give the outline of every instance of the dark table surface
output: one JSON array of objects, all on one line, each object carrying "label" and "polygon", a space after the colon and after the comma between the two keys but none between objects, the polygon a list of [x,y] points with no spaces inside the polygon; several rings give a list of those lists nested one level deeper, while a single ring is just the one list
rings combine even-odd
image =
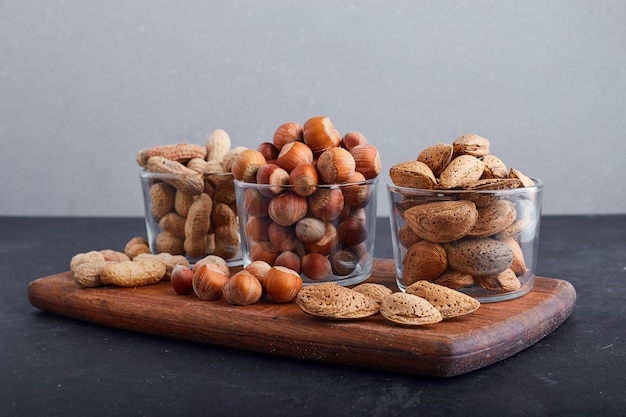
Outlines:
[{"label": "dark table surface", "polygon": [[[537,272],[540,276],[564,279],[573,284],[578,294],[573,314],[554,332],[527,349],[503,361],[464,375],[448,378],[419,377],[291,359],[130,332],[74,320],[38,310],[27,301],[27,286],[32,280],[68,270],[70,258],[76,253],[107,248],[122,250],[126,241],[134,236],[146,236],[142,218],[74,218],[0,217],[0,274],[4,288],[0,291],[1,343],[0,415],[13,416],[159,416],[164,415],[253,416],[361,416],[425,416],[486,415],[509,416],[626,416],[626,215],[612,216],[546,216],[542,218]],[[376,257],[392,258],[388,219],[382,218],[377,222]]]}]

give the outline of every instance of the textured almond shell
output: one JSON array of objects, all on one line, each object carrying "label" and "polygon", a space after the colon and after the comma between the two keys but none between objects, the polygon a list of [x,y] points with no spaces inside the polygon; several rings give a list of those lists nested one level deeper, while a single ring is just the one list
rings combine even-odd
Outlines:
[{"label": "textured almond shell", "polygon": [[443,243],[457,240],[465,236],[472,228],[475,224],[478,218],[478,212],[474,203],[467,200],[461,200],[457,201],[443,201],[424,204],[415,206],[408,209],[404,212],[404,220],[420,238],[433,242]]},{"label": "textured almond shell", "polygon": [[439,176],[452,159],[453,149],[452,145],[444,143],[440,143],[429,146],[418,155],[417,160],[427,165],[432,171],[435,176]]},{"label": "textured almond shell", "polygon": [[351,319],[367,317],[377,313],[379,309],[378,303],[370,297],[353,290],[334,283],[321,283],[307,286],[301,289],[296,299],[296,303],[300,309],[306,313],[320,317],[338,319]]},{"label": "textured almond shell", "polygon": [[468,236],[477,237],[486,237],[494,235],[510,226],[516,219],[517,213],[515,206],[515,204],[507,200],[495,200],[492,204],[478,208],[478,219],[473,228],[468,232]]},{"label": "textured almond shell", "polygon": [[490,238],[468,238],[460,241],[446,244],[445,246],[448,262],[451,268],[475,276],[483,276],[496,275],[506,270],[511,265],[513,258],[513,254],[511,249],[506,243]]},{"label": "textured almond shell", "polygon": [[392,322],[405,325],[422,325],[436,323],[442,321],[441,313],[431,304],[426,300],[418,296],[401,292],[396,292],[386,297],[381,303],[380,308],[381,315]]},{"label": "textured almond shell", "polygon": [[424,163],[416,160],[414,161],[408,161],[397,163],[390,168],[389,175],[395,186],[419,189],[433,189],[437,187],[437,181],[431,169]]},{"label": "textured almond shell", "polygon": [[480,179],[484,171],[484,165],[481,160],[473,156],[467,155],[461,155],[452,160],[442,172],[439,177],[439,188],[444,189],[462,188],[467,187]]},{"label": "textured almond shell", "polygon": [[447,267],[447,258],[445,250],[440,244],[423,240],[410,246],[403,259],[403,272],[402,279],[405,285],[409,285],[418,280],[433,280],[443,273]]},{"label": "textured almond shell", "polygon": [[456,139],[453,143],[454,155],[470,155],[478,157],[489,154],[490,143],[488,139],[475,134],[464,134]]},{"label": "textured almond shell", "polygon": [[480,307],[480,303],[472,297],[450,288],[423,280],[419,280],[406,288],[406,293],[416,295],[425,299],[439,311],[444,319],[455,317],[471,313]]},{"label": "textured almond shell", "polygon": [[391,289],[381,284],[371,283],[362,283],[352,288],[353,290],[361,293],[372,298],[379,304],[381,303],[384,298],[392,293]]},{"label": "textured almond shell", "polygon": [[507,269],[498,274],[490,276],[485,276],[477,278],[477,283],[482,287],[489,290],[500,291],[515,291],[521,289],[521,283],[515,274],[511,269]]}]

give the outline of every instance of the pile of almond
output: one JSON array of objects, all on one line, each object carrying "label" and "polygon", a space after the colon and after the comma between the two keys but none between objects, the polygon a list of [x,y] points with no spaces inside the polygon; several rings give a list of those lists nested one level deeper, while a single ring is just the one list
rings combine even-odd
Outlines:
[{"label": "pile of almond", "polygon": [[514,168],[508,169],[503,161],[489,153],[490,141],[475,134],[467,134],[456,139],[452,144],[440,143],[428,147],[418,154],[418,159],[394,164],[389,171],[391,179],[396,188],[391,217],[401,218],[397,230],[397,241],[401,245],[403,270],[402,285],[408,286],[419,280],[425,280],[458,289],[477,285],[485,289],[503,292],[520,290],[529,278],[526,274],[528,270],[520,243],[534,239],[539,213],[534,199],[535,191],[521,192],[509,191],[535,186],[534,181]]},{"label": "pile of almond", "polygon": [[229,135],[223,129],[217,129],[210,135],[205,145],[183,143],[155,146],[139,151],[136,158],[139,166],[145,169],[144,178],[148,183],[146,193],[146,212],[147,222],[154,235],[152,244],[153,252],[187,256],[194,259],[211,254],[230,260],[239,255],[241,239],[239,232],[234,187],[231,167],[236,156],[247,149],[241,146],[232,148]]}]

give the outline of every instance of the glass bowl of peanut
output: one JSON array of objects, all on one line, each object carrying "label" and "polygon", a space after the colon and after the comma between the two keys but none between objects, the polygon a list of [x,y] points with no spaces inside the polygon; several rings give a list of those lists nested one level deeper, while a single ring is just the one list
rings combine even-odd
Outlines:
[{"label": "glass bowl of peanut", "polygon": [[231,147],[230,137],[223,129],[216,129],[209,137],[204,145],[186,143],[155,146],[139,151],[137,155],[137,163],[141,167],[140,178],[143,195],[146,225],[149,245],[153,254],[166,253],[186,256],[191,264],[208,255],[216,255],[224,259],[231,266],[242,265],[241,243],[233,178],[230,168],[236,155],[245,150],[244,147]]}]

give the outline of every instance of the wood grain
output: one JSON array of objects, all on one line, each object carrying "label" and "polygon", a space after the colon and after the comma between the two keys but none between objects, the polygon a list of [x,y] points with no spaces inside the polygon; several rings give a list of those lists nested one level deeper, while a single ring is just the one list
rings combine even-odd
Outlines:
[{"label": "wood grain", "polygon": [[[118,288],[112,287],[78,288],[69,271],[34,280],[28,286],[28,297],[33,306],[52,313],[116,328],[265,353],[309,360],[413,374],[446,377],[467,373],[507,358],[535,343],[556,329],[572,313],[577,293],[569,282],[558,279],[537,277],[532,291],[520,298],[503,302],[484,304],[474,313],[435,324],[416,327],[404,327],[392,324],[379,315],[364,319],[349,321],[333,321],[320,319],[303,313],[295,304],[277,304],[265,299],[253,306],[234,306],[223,300],[211,302],[200,300],[193,295],[183,296],[175,294],[168,281],[138,288]],[[382,283],[396,290],[393,260],[375,259],[373,274],[368,281]]]}]

